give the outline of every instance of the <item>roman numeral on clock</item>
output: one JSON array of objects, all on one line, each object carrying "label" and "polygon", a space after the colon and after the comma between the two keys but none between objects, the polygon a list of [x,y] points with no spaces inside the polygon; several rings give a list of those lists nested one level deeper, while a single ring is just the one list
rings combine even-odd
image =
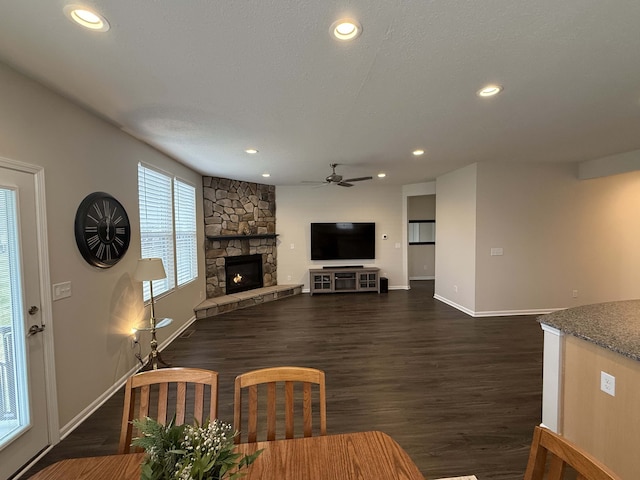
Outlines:
[{"label": "roman numeral on clock", "polygon": [[92,249],[95,248],[100,242],[100,240],[97,234],[96,234],[87,239],[87,244],[91,250]]}]

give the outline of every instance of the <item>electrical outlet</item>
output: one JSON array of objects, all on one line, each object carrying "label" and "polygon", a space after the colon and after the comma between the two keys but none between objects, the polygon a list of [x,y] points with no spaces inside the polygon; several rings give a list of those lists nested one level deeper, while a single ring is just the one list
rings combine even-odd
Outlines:
[{"label": "electrical outlet", "polygon": [[610,395],[615,397],[615,377],[601,370],[601,390],[606,393]]},{"label": "electrical outlet", "polygon": [[573,298],[577,298],[578,296],[578,290],[576,289],[575,288],[572,292],[572,296]]},{"label": "electrical outlet", "polygon": [[458,290],[458,286],[457,285],[453,285],[453,289],[455,293],[456,292],[457,294]]}]

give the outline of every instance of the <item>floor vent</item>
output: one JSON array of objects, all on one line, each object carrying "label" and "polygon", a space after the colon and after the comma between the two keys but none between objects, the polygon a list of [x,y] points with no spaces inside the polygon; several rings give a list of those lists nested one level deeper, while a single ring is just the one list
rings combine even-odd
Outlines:
[{"label": "floor vent", "polygon": [[189,329],[191,330],[186,330],[181,334],[179,338],[181,338],[185,339],[190,337],[195,333],[195,329]]}]

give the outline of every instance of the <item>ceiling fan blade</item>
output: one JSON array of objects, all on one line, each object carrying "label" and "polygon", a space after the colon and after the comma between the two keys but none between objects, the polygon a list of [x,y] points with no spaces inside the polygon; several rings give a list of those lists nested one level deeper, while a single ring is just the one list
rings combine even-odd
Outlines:
[{"label": "ceiling fan blade", "polygon": [[310,186],[314,188],[327,187],[325,186],[330,185],[330,182],[322,181],[303,181],[300,183],[306,186]]},{"label": "ceiling fan blade", "polygon": [[368,176],[370,177],[364,177],[352,178],[343,180],[343,182],[354,182],[359,181],[370,180],[374,177]]},{"label": "ceiling fan blade", "polygon": [[337,183],[337,185],[345,187],[351,187],[354,186],[350,183],[345,182],[347,181],[341,181]]}]

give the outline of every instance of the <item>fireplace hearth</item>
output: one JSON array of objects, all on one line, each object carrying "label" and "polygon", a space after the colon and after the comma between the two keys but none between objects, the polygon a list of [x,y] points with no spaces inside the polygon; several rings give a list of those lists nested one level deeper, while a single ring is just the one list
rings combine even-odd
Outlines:
[{"label": "fireplace hearth", "polygon": [[263,263],[262,254],[255,254],[253,255],[245,255],[225,257],[226,294],[231,294],[250,290],[263,287],[263,270],[262,265]]}]

